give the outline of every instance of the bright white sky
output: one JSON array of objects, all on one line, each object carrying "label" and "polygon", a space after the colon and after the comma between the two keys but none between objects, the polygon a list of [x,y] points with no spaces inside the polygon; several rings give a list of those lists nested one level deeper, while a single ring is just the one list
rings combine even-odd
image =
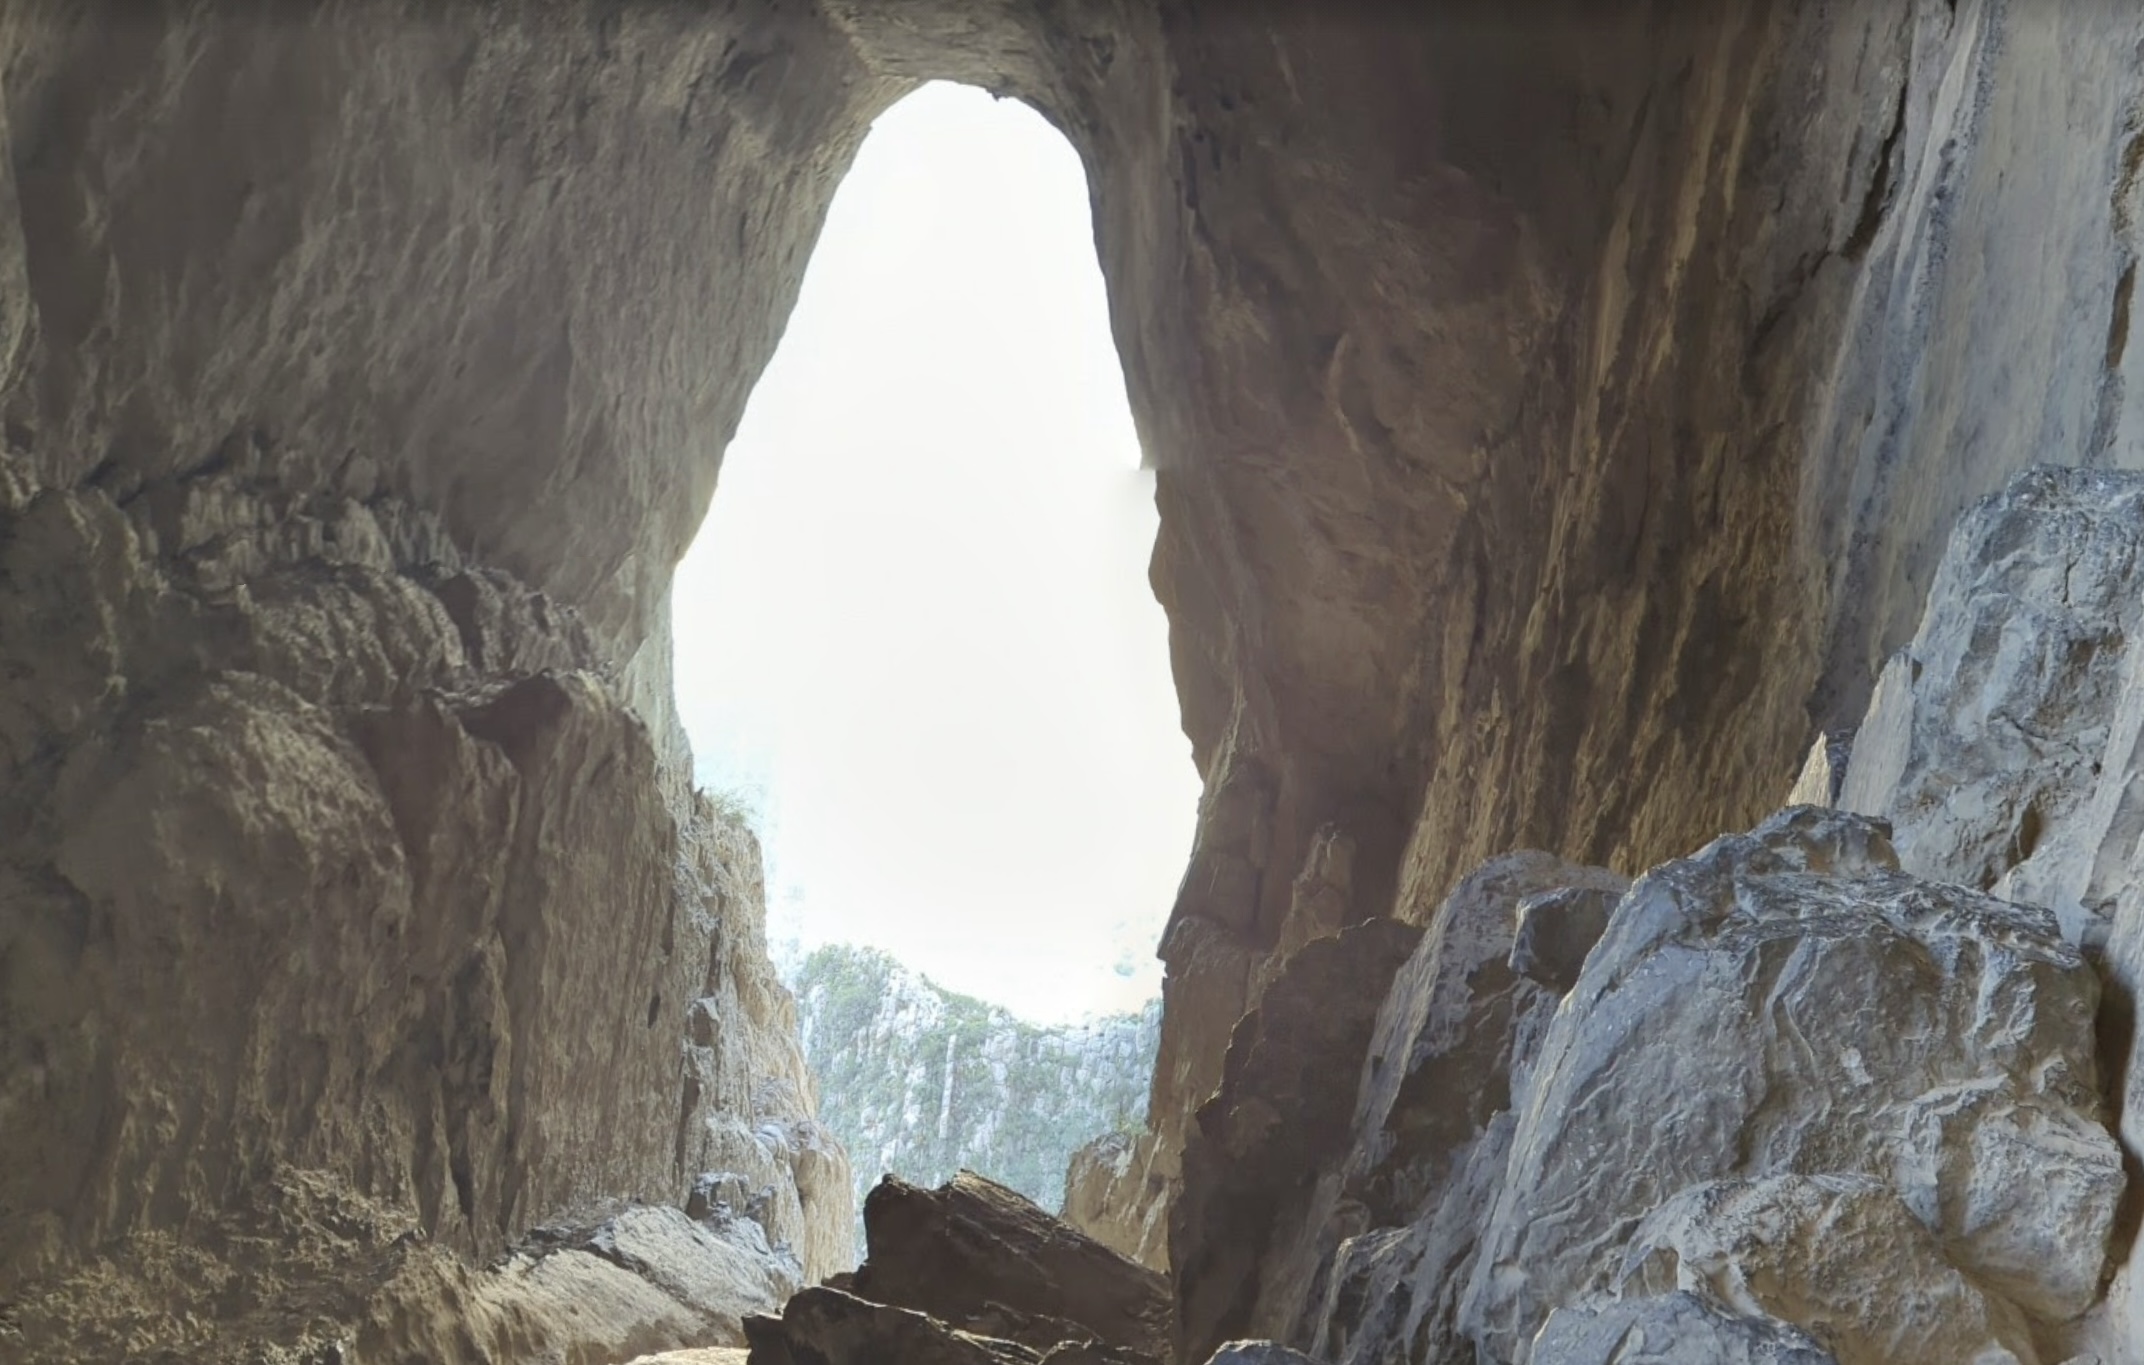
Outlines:
[{"label": "bright white sky", "polygon": [[770,931],[777,940],[878,945],[943,984],[1047,1021],[1139,1005],[1159,988],[1153,951],[1187,856],[1198,790],[1168,673],[1165,620],[1145,577],[1157,520],[1110,335],[1082,165],[1066,141],[1028,107],[966,87],[931,84],[879,119],[836,197],[785,335],[728,451],[710,518],[679,570],[674,600],[678,699],[704,785],[747,789],[759,803],[770,866]]}]

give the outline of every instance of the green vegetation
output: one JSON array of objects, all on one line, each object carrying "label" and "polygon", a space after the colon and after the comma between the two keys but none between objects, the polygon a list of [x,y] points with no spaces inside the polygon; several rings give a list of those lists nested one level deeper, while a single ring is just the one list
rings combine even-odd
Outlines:
[{"label": "green vegetation", "polygon": [[1045,1027],[1022,1021],[1001,1007],[945,990],[876,950],[837,945],[817,949],[804,960],[794,984],[806,1054],[821,1086],[820,1117],[847,1146],[855,1172],[859,1201],[884,1172],[918,1184],[936,1185],[964,1167],[998,1180],[1052,1210],[1061,1207],[1065,1170],[1072,1151],[1098,1135],[1140,1127],[1158,1043],[1160,1006],[1071,1026]]},{"label": "green vegetation", "polygon": [[714,772],[703,768],[695,773],[695,783],[717,818],[723,822],[759,833],[764,825],[766,796],[762,787],[724,780]]}]

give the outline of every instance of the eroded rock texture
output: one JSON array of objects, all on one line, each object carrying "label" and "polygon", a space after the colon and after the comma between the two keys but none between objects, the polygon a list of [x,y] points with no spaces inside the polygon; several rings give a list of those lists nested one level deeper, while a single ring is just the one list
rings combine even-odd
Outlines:
[{"label": "eroded rock texture", "polygon": [[[1615,875],[1532,852],[1494,860],[1459,883],[1392,982],[1366,1046],[1335,1043],[1323,1069],[1354,1077],[1353,1123],[1339,1142],[1297,1164],[1292,1199],[1239,1202],[1268,1216],[1255,1231],[1201,1206],[1196,1141],[1176,1212],[1245,1251],[1175,1257],[1181,1360],[1197,1360],[1230,1327],[1248,1327],[1334,1364],[1672,1360],[2059,1361],[2090,1340],[2111,1254],[2123,1253],[2124,1156],[2107,1124],[2097,1055],[2101,978],[2046,911],[1902,872],[1880,822],[1798,806],[1624,886]],[[1579,935],[1576,979],[1522,975],[1552,914]],[[1224,1090],[1240,1123],[1261,1112],[1256,1094]],[[1217,1318],[1214,1303],[1239,1304],[1242,1317]]]},{"label": "eroded rock texture", "polygon": [[[674,1203],[703,1172],[820,1266],[812,1189],[839,1189],[741,908],[749,875],[693,805],[668,700],[666,582],[713,489],[720,449],[776,339],[829,194],[871,117],[920,79],[963,78],[1036,103],[1087,159],[1116,334],[1163,514],[1154,563],[1187,727],[1206,785],[1196,848],[1164,943],[1168,1001],[1146,1135],[1083,1167],[1076,1210],[1120,1247],[1160,1265],[1200,1106],[1224,1086],[1236,1024],[1334,934],[1377,920],[1417,925],[1469,868],[1518,847],[1633,872],[1763,816],[1817,731],[1857,720],[1878,664],[1909,636],[1954,516],[2022,466],[2138,463],[2131,389],[2141,16],[2109,0],[1890,0],[1292,6],[1155,0],[475,6],[20,0],[0,11],[0,668],[0,955],[6,963],[0,1245],[9,1282],[147,1284],[162,1250],[228,1267],[222,1229],[275,1223],[281,1167],[328,1176],[442,1247],[482,1253],[631,1195]],[[1882,868],[1845,873],[1820,958],[1939,952]],[[1603,1321],[1671,1322],[1777,1359],[1796,1342],[1651,1292],[1642,1307],[1568,1306],[1574,1352]],[[2075,795],[1957,838],[1969,886],[2033,862],[2102,763]],[[173,1271],[135,1317],[213,1336],[268,1292]],[[1590,923],[1578,904],[1528,929],[1511,992],[1560,990],[1576,955],[1540,929]],[[2057,915],[2103,920],[2118,983],[2132,953],[2085,877],[2064,872]],[[1735,961],[1767,932],[1676,938],[1660,962]],[[1306,1303],[1392,1279],[1365,1268],[1285,1277]],[[1507,1336],[1551,1306],[1507,1286],[1487,1295]],[[1994,1296],[2042,1315],[2072,1292],[2002,1280]],[[2082,634],[2049,686],[2099,686]]]},{"label": "eroded rock texture", "polygon": [[[108,1339],[189,1351],[243,1346],[216,1318],[258,1319],[263,1330],[298,1337],[365,1302],[372,1261],[425,1243],[490,1257],[537,1223],[631,1197],[680,1200],[695,1171],[736,1168],[766,1191],[756,1269],[738,1269],[729,1320],[848,1257],[846,1159],[817,1133],[787,997],[765,963],[756,847],[662,780],[661,759],[576,613],[459,553],[433,520],[391,499],[289,498],[228,471],[146,486],[123,507],[101,490],[43,490],[18,474],[0,518],[0,665],[8,676],[0,916],[6,947],[0,1126],[10,1134],[0,1254],[14,1320],[32,1348],[76,1353]],[[671,1308],[669,1334],[631,1329],[643,1347],[704,1334],[703,1313]],[[160,1281],[178,1304],[107,1293],[132,1273]],[[307,1239],[311,1252],[282,1266],[262,1220]],[[336,1215],[343,1194],[367,1212]]]},{"label": "eroded rock texture", "polygon": [[[2102,1025],[2121,1134],[2132,1159],[2144,1146],[2137,1115],[2144,1082],[2136,1041],[2135,996],[2144,973],[2144,906],[2136,894],[2144,756],[2144,696],[2133,642],[2140,627],[2139,571],[2144,564],[2144,479],[2129,473],[2043,468],[2029,471],[1970,511],[1952,536],[1917,635],[1886,667],[1854,744],[1840,803],[1890,820],[1904,865],[1924,875],[1990,887],[1999,894],[2045,906],[2101,964],[2109,980]],[[2132,1258],[2111,1288],[2094,1340],[2111,1359],[2139,1340],[2137,1271]]]}]

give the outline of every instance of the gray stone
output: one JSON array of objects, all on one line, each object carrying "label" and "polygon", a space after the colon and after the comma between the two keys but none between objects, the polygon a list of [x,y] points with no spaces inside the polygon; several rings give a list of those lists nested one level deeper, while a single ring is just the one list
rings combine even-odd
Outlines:
[{"label": "gray stone", "polygon": [[[1550,1027],[1519,1109],[1510,1162],[1467,1291],[1462,1323],[1491,1360],[1521,1360],[1548,1314],[1611,1286],[1639,1220],[1693,1187],[1724,1178],[1843,1175],[1879,1180],[1932,1232],[1948,1261],[2018,1307],[2057,1321],[2085,1310],[2097,1289],[2123,1179],[2119,1152],[2101,1122],[2094,1048],[2098,981],[2046,912],[1900,874],[1879,826],[1856,817],[1799,806],[1689,858],[1654,869],[1633,886]],[[1882,1286],[1903,1303],[1927,1288],[1908,1274]]]},{"label": "gray stone", "polygon": [[[1914,640],[1887,663],[1858,734],[1841,804],[1890,821],[1904,866],[1927,876],[1978,886],[2050,909],[2069,938],[2097,955],[2110,977],[2109,1035],[2128,1068],[2118,1081],[2124,1143],[2134,1152],[2144,1141],[2139,1115],[2144,1073],[2132,1001],[2144,976],[2144,667],[2144,591],[2144,478],[2132,473],[2042,468],[2028,471],[1970,510],[1951,535]],[[2132,1349],[2123,1339],[2144,1305],[2144,1292],[2133,1258],[2109,1290],[2109,1318],[2085,1334],[2116,1333],[2103,1354],[2117,1359]],[[2044,1199],[2046,1193],[2020,1190],[2020,1200]]]},{"label": "gray stone", "polygon": [[[1629,1240],[1615,1287],[1626,1298],[1686,1290],[1741,1313],[1789,1321],[1825,1344],[1841,1365],[1886,1365],[1906,1359],[2028,1363],[2038,1359],[2024,1314],[1952,1265],[1936,1236],[1888,1184],[1864,1176],[1775,1176],[1700,1184],[1672,1197],[1646,1216]],[[2051,1230],[2060,1227],[2059,1213],[2045,1219]]]},{"label": "gray stone", "polygon": [[1837,1359],[1806,1333],[1777,1320],[1727,1313],[1689,1292],[1593,1305],[1559,1308],[1550,1317],[1532,1344],[1532,1365],[1840,1365]]},{"label": "gray stone", "polygon": [[1530,978],[1560,996],[1575,983],[1588,953],[1606,928],[1608,917],[1624,890],[1624,886],[1564,886],[1523,899],[1515,909],[1517,923],[1507,964],[1514,973]]}]

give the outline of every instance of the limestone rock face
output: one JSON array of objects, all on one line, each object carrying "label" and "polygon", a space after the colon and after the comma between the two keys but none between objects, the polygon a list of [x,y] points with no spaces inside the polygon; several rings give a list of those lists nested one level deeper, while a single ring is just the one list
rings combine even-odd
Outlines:
[{"label": "limestone rock face", "polygon": [[[32,1349],[73,1353],[132,1326],[135,1306],[90,1291],[99,1278],[162,1275],[158,1236],[192,1226],[205,1268],[176,1280],[145,1341],[191,1331],[178,1307],[200,1297],[202,1318],[243,1317],[214,1286],[279,1253],[238,1231],[259,1219],[254,1191],[288,1186],[306,1170],[389,1210],[354,1226],[491,1256],[552,1213],[638,1194],[681,1201],[707,1127],[737,1119],[810,1128],[810,1093],[785,1000],[763,960],[756,848],[665,787],[661,760],[574,613],[456,551],[433,519],[391,500],[292,499],[225,474],[145,487],[123,508],[101,492],[36,489],[25,476],[0,516],[0,667],[5,673],[0,919],[9,983],[0,1006],[0,1120],[12,1149],[0,1186],[0,1272]],[[818,1145],[826,1180],[796,1151],[764,1164],[763,1183],[787,1196],[766,1226],[821,1274],[847,1258],[848,1176],[837,1146]],[[381,1249],[335,1224],[305,1234],[319,1255],[288,1257],[276,1296],[346,1306]],[[719,1020],[724,1042],[688,1058],[687,1016]],[[783,1285],[772,1244],[745,1278]],[[294,1230],[326,1204],[283,1202]],[[188,1340],[187,1350],[243,1349],[243,1340]]]},{"label": "limestone rock face", "polygon": [[1067,1167],[1062,1215],[1068,1223],[1112,1249],[1153,1269],[1167,1270],[1167,1220],[1179,1166],[1153,1129],[1132,1133],[1101,1134],[1073,1152]]},{"label": "limestone rock face", "polygon": [[1913,642],[1887,665],[1860,731],[1839,804],[1889,819],[1902,863],[1910,870],[2046,905],[2062,917],[2072,940],[2103,942],[2111,922],[2126,912],[2125,861],[2136,838],[2122,796],[2134,774],[2131,641],[2144,623],[2144,605],[2135,589],[2144,565],[2144,479],[2123,473],[2048,468],[2030,471],[1960,520]]},{"label": "limestone rock face", "polygon": [[1251,1328],[1267,1290],[1262,1283],[1280,1245],[1307,1214],[1318,1172],[1339,1153],[1347,1136],[1348,1106],[1383,991],[1422,936],[1419,928],[1397,921],[1378,919],[1313,942],[1290,958],[1282,974],[1236,1028],[1221,1088],[1198,1112],[1198,1129],[1183,1153],[1183,1190],[1171,1213],[1170,1263],[1175,1292],[1176,1355],[1197,1360]]},{"label": "limestone rock face", "polygon": [[[1881,1334],[1914,1321],[1916,1302],[1973,1346],[2035,1360],[2021,1314],[2058,1325],[2085,1312],[2098,1292],[2123,1181],[2120,1152],[2101,1123],[2094,1039],[2099,981],[2045,911],[1902,875],[1877,824],[1795,807],[1748,835],[1724,838],[1692,858],[1655,869],[1634,885],[1547,1032],[1519,1108],[1509,1163],[1470,1283],[1462,1320],[1489,1359],[1524,1362],[1549,1313],[1635,1277],[1641,1292],[1708,1287],[1730,1306],[1752,1305],[1815,1332],[1844,1360],[1894,1359],[1901,1342]],[[1752,1178],[1757,1186],[1697,1187]]]},{"label": "limestone rock face", "polygon": [[[2131,647],[2144,621],[2136,586],[2144,566],[2144,478],[2121,472],[2034,468],[1971,510],[1951,537],[1917,635],[1886,667],[1855,741],[1840,804],[1890,820],[1904,864],[1926,876],[1991,887],[1996,893],[2045,906],[2104,967],[2111,984],[2104,1027],[2112,1057],[2128,1059],[2113,1084],[2125,1148],[2144,1149],[2137,1113],[2144,1086],[2132,999],[2144,977],[2144,905],[2137,892],[2144,770],[2144,657]],[[2093,1338],[2112,1359],[2131,1349],[2140,1323],[2134,1259],[2116,1280]]]},{"label": "limestone rock face", "polygon": [[850,1153],[859,1209],[880,1175],[898,1170],[909,1182],[929,1186],[971,1168],[1047,1207],[1057,1207],[1066,1193],[1067,1168],[1074,1149],[1099,1132],[1119,1141],[1144,1114],[1161,1014],[1158,999],[1141,1010],[1046,1027],[1019,1019],[1002,1007],[947,990],[877,950],[833,943],[812,950],[792,977],[805,1056],[819,1081],[820,1116]]}]

